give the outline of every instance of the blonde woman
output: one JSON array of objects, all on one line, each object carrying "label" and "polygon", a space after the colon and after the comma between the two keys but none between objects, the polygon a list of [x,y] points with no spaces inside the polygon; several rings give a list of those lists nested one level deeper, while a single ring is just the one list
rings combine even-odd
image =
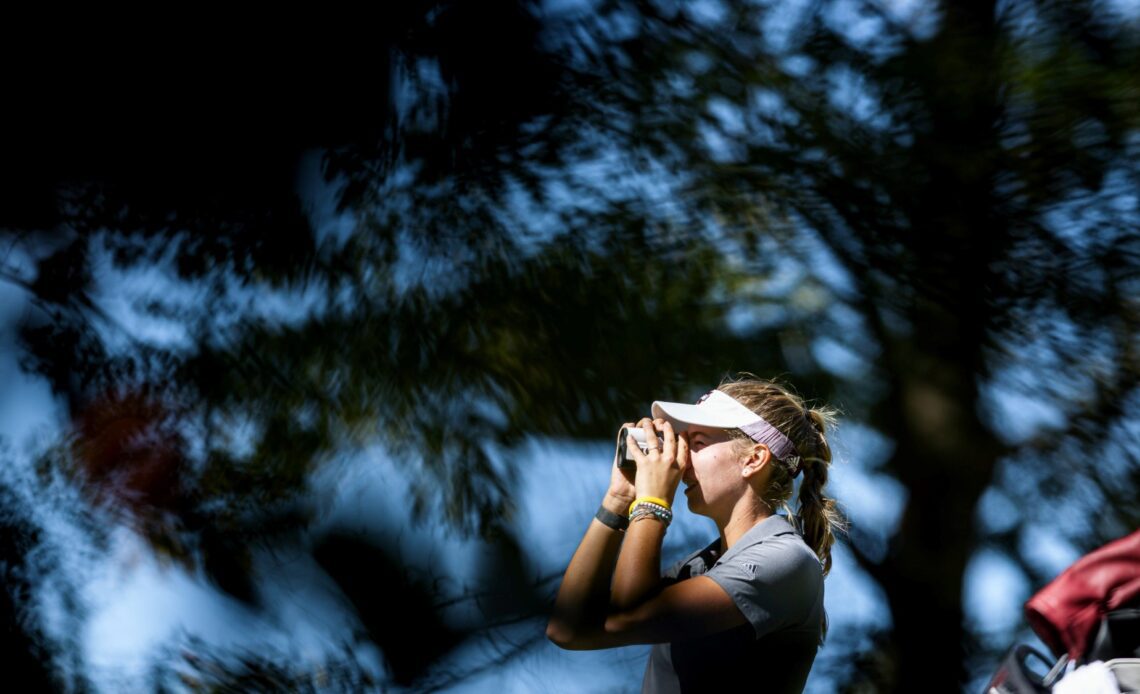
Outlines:
[{"label": "blonde woman", "polygon": [[[643,453],[631,436],[626,442],[636,462],[636,472],[614,466],[608,491],[564,575],[546,633],[550,640],[564,649],[590,650],[653,643],[642,684],[642,692],[706,692],[729,686],[751,692],[801,692],[828,627],[823,605],[825,578],[831,568],[831,548],[843,523],[834,501],[823,494],[832,455],[825,435],[835,416],[833,409],[807,407],[798,395],[774,381],[748,377],[724,383],[692,405],[657,401],[652,406],[653,417],[639,421],[651,448]],[[661,573],[661,544],[672,517],[673,496],[683,481],[689,510],[714,520],[720,536]],[[798,511],[793,514],[789,504],[796,478],[801,475]]]}]

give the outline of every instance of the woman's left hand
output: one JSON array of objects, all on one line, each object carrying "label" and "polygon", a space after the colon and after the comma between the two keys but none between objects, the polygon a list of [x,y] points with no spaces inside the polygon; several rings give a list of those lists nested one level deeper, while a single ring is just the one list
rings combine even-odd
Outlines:
[{"label": "woman's left hand", "polygon": [[[646,438],[653,446],[647,453],[643,453],[631,436],[627,439],[627,448],[632,452],[637,470],[634,481],[637,497],[647,496],[660,498],[672,505],[676,490],[680,483],[683,471],[678,461],[688,461],[687,444],[683,438],[676,436],[670,423],[663,419],[652,420],[644,417],[637,424],[646,430]],[[659,448],[657,435],[660,431],[664,441]]]}]

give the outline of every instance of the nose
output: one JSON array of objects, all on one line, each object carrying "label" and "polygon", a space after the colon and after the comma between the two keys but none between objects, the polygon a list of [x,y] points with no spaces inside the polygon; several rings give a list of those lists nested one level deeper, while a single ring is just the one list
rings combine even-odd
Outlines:
[{"label": "nose", "polygon": [[677,437],[684,441],[684,446],[679,448],[677,459],[678,465],[682,472],[682,480],[687,483],[695,482],[692,472],[691,450],[689,446],[688,432],[683,432]]}]

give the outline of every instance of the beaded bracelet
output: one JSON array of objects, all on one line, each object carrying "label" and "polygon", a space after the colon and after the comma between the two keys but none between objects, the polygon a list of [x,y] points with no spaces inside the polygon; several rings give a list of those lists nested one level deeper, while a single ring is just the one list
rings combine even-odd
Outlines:
[{"label": "beaded bracelet", "polygon": [[671,523],[673,516],[670,508],[652,502],[640,501],[636,503],[629,517],[631,523],[635,520],[639,519],[648,515],[656,517],[664,522],[667,526]]},{"label": "beaded bracelet", "polygon": [[630,517],[631,521],[635,517],[646,515],[654,515],[663,519],[672,520],[672,515],[670,512],[657,508],[648,507],[649,506],[639,506]]},{"label": "beaded bracelet", "polygon": [[630,524],[643,518],[650,517],[656,518],[662,522],[666,528],[671,524],[671,518],[667,513],[657,510],[653,510],[646,508],[638,508],[630,517]]},{"label": "beaded bracelet", "polygon": [[668,501],[657,497],[642,496],[644,497],[637,497],[630,505],[628,513],[633,512],[635,506],[643,502],[648,502],[657,504],[663,507],[667,510],[672,511]]},{"label": "beaded bracelet", "polygon": [[640,502],[635,509],[635,513],[638,508],[644,508],[662,513],[670,518],[673,516],[671,509],[660,505],[647,502]]}]

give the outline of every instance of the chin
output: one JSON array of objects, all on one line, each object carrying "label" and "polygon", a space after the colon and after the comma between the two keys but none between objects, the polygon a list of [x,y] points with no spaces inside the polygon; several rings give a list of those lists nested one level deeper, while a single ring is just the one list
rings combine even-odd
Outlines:
[{"label": "chin", "polygon": [[685,495],[686,504],[690,511],[698,514],[700,513],[699,509],[703,504],[698,492],[698,494],[692,495]]}]

